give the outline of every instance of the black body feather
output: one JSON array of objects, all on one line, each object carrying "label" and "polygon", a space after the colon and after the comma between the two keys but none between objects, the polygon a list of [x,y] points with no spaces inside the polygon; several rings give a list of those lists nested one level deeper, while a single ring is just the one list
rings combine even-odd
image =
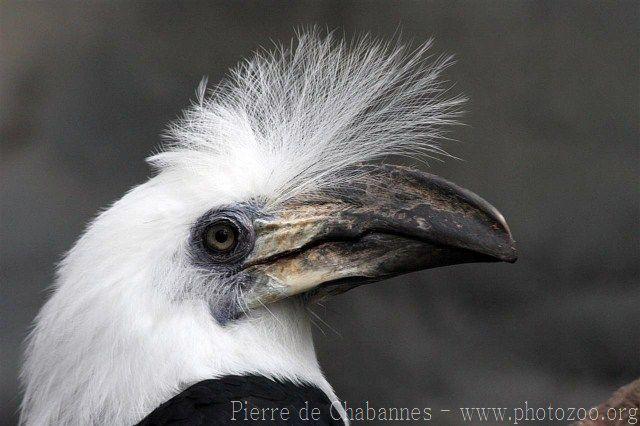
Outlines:
[{"label": "black body feather", "polygon": [[[331,409],[331,402],[324,392],[311,385],[296,384],[286,381],[277,381],[261,376],[226,376],[218,379],[206,380],[191,386],[161,405],[138,424],[138,426],[191,425],[265,424],[286,425],[343,425],[339,413],[335,408]],[[285,407],[290,415],[283,415]],[[255,415],[250,414],[253,407]],[[260,413],[255,416],[257,408]]]}]

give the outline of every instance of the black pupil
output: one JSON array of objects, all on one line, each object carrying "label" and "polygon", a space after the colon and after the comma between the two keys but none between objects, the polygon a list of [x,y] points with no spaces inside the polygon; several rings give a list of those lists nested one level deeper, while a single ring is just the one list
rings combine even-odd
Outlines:
[{"label": "black pupil", "polygon": [[225,243],[229,239],[230,233],[228,229],[224,228],[216,231],[214,235],[215,240],[219,243]]}]

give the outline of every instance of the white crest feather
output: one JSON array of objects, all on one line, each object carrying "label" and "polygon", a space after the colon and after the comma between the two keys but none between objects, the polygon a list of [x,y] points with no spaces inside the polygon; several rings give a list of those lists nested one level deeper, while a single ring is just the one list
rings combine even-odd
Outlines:
[{"label": "white crest feather", "polygon": [[198,90],[198,102],[185,112],[183,117],[170,127],[165,151],[150,158],[150,162],[161,169],[189,169],[205,174],[226,164],[244,175],[254,175],[256,194],[268,203],[280,202],[302,192],[321,191],[354,179],[352,165],[389,156],[447,155],[437,143],[444,135],[446,125],[455,123],[464,97],[448,97],[448,88],[440,79],[442,71],[452,64],[452,56],[431,57],[426,55],[431,41],[412,51],[407,46],[383,44],[364,37],[351,44],[313,32],[299,35],[297,45],[257,54],[250,60],[242,63],[205,99],[202,82]]}]

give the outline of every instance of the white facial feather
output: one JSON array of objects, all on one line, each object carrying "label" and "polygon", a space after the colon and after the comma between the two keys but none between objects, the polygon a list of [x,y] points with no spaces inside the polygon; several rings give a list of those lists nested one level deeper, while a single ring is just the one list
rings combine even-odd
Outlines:
[{"label": "white facial feather", "polygon": [[451,62],[451,57],[440,57],[431,62],[425,56],[429,43],[412,52],[400,46],[391,47],[365,38],[351,45],[312,33],[300,35],[297,46],[257,55],[237,68],[229,79],[205,97],[203,85],[197,102],[169,129],[170,140],[162,152],[148,159],[160,172],[147,182],[135,188],[97,217],[60,264],[51,297],[37,317],[28,344],[22,377],[25,391],[20,422],[27,425],[133,424],[188,385],[226,374],[253,373],[316,384],[332,398],[336,398],[317,364],[307,313],[299,302],[291,299],[251,313],[248,320],[222,327],[212,319],[203,292],[199,298],[191,289],[221,286],[220,277],[202,277],[189,262],[187,248],[191,226],[204,212],[221,205],[257,198],[272,208],[292,197],[326,191],[358,177],[350,166],[390,155],[443,155],[436,142],[443,136],[443,125],[455,122],[462,97],[447,97],[447,89],[437,78]]}]

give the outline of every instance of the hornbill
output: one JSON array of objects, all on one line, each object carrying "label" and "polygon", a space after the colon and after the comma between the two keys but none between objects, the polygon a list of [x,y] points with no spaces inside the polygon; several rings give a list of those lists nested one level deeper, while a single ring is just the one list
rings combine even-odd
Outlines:
[{"label": "hornbill", "polygon": [[148,160],[157,173],[99,214],[60,263],[51,296],[38,315],[28,341],[22,377],[24,392],[20,423],[30,425],[227,424],[242,402],[257,408],[289,408],[289,423],[296,423],[296,410],[305,404],[320,411],[319,424],[341,423],[342,410],[316,359],[307,305],[361,285],[412,271],[468,262],[516,261],[516,250],[507,224],[499,212],[480,197],[441,178],[408,166],[392,165],[393,159],[407,157],[420,161],[448,154],[439,147],[448,125],[457,123],[463,98],[452,94],[439,75],[452,63],[451,57],[427,55],[430,42],[416,49],[379,42],[365,37],[349,43],[314,32],[301,33],[290,46],[259,52],[233,70],[227,79],[209,91],[205,81],[198,87],[196,101],[168,129],[163,147]]}]

